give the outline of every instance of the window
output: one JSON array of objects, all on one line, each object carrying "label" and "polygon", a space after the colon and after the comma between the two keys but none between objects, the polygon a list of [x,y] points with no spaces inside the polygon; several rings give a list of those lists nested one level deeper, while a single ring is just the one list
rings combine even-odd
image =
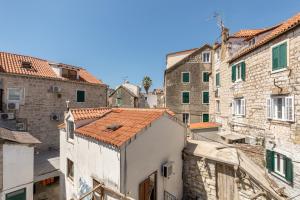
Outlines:
[{"label": "window", "polygon": [[182,116],[182,120],[184,124],[189,124],[189,113],[183,113]]},{"label": "window", "polygon": [[23,89],[21,88],[8,88],[8,101],[11,102],[21,102],[23,98]]},{"label": "window", "polygon": [[6,198],[4,199],[9,200],[26,200],[26,188],[24,188],[19,190],[6,194]]},{"label": "window", "polygon": [[210,55],[211,55],[209,51],[205,51],[207,52],[203,52],[202,55],[202,62],[205,63],[210,63]]},{"label": "window", "polygon": [[67,120],[67,138],[73,140],[74,138],[74,122],[72,121]]},{"label": "window", "polygon": [[207,91],[203,91],[202,94],[202,104],[209,104],[209,92]]},{"label": "window", "polygon": [[267,117],[268,119],[272,119],[286,121],[294,121],[294,98],[291,96],[273,96],[267,99]]},{"label": "window", "polygon": [[246,67],[245,62],[241,62],[237,64],[232,66],[232,82],[241,81],[241,80],[245,81],[245,79]]},{"label": "window", "polygon": [[254,45],[256,41],[255,38],[253,38],[249,40],[249,46],[250,46]]},{"label": "window", "polygon": [[216,112],[219,113],[220,111],[220,100],[216,100]]},{"label": "window", "polygon": [[77,102],[85,102],[85,91],[77,90]]},{"label": "window", "polygon": [[291,183],[293,182],[293,164],[291,159],[286,156],[271,150],[266,150],[266,168],[270,171],[268,172],[273,172],[283,178],[287,181]]},{"label": "window", "polygon": [[190,96],[189,98],[190,94],[190,92],[188,91],[184,91],[186,92],[182,92],[182,103],[185,104],[189,104],[190,102],[190,98],[189,100]]},{"label": "window", "polygon": [[220,49],[217,49],[215,52],[215,58],[216,62],[220,61]]},{"label": "window", "polygon": [[22,64],[22,68],[29,69],[33,68],[32,67],[32,66],[31,62],[27,62],[23,61]]},{"label": "window", "polygon": [[273,47],[272,48],[272,71],[274,71],[282,69],[287,67],[287,42],[285,42]]},{"label": "window", "polygon": [[236,98],[238,99],[234,99],[232,102],[232,111],[233,115],[235,115],[244,116],[245,114],[245,99],[241,98]]},{"label": "window", "polygon": [[202,114],[202,121],[205,122],[209,122],[209,114],[205,113],[206,114]]},{"label": "window", "polygon": [[216,73],[216,86],[220,86],[220,73]]},{"label": "window", "polygon": [[[122,106],[122,99],[121,98],[117,98],[116,100],[116,104],[118,107]],[[145,100],[146,100],[146,99],[145,98]]]},{"label": "window", "polygon": [[188,72],[182,72],[182,83],[189,83],[190,81],[190,73]]},{"label": "window", "polygon": [[67,177],[71,179],[73,182],[74,178],[74,165],[73,161],[72,161],[68,159],[67,160]]},{"label": "window", "polygon": [[209,82],[209,72],[203,72],[202,75],[202,81],[205,82]]}]

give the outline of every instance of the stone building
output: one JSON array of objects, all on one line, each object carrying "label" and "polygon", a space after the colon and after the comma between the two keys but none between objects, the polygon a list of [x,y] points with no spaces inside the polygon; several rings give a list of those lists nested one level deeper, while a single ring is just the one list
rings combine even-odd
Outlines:
[{"label": "stone building", "polygon": [[205,45],[200,48],[167,54],[167,68],[165,72],[164,82],[165,86],[165,106],[176,113],[176,117],[187,124],[197,122],[205,122],[209,121],[209,75],[211,71],[211,48],[209,45]]},{"label": "stone building", "polygon": [[119,86],[110,94],[109,99],[109,106],[111,107],[115,107],[134,108],[144,108],[146,103],[144,95],[141,93],[141,89],[139,86],[129,83],[129,81],[126,81],[126,82]]},{"label": "stone building", "polygon": [[243,137],[245,142],[255,145],[262,145],[265,149],[265,170],[270,178],[274,180],[291,198],[300,193],[300,167],[299,162],[300,158],[299,131],[299,113],[300,107],[299,103],[300,57],[300,13],[272,27],[252,30],[242,30],[230,36],[228,29],[224,28],[222,32],[222,41],[214,46],[214,52],[212,68],[212,73],[210,79],[210,98],[210,106],[209,111],[212,120],[222,124],[219,135],[235,137],[239,138]]},{"label": "stone building", "polygon": [[42,59],[9,53],[1,52],[0,55],[0,126],[10,129],[15,129],[18,131],[28,131],[42,143],[36,145],[34,180],[37,183],[48,178],[57,177],[59,174],[58,158],[59,154],[59,133],[57,126],[64,120],[64,113],[67,109],[67,104],[70,108],[75,107],[82,107],[107,106],[107,86],[84,69],[82,68],[60,63],[52,63]]}]

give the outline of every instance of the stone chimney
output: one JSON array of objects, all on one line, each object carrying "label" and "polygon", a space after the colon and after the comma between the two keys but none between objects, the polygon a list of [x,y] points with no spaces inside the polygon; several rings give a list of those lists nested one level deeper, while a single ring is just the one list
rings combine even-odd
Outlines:
[{"label": "stone chimney", "polygon": [[221,39],[222,37],[221,46],[221,60],[224,60],[226,56],[227,46],[227,41],[229,38],[229,29],[225,27],[222,28]]}]

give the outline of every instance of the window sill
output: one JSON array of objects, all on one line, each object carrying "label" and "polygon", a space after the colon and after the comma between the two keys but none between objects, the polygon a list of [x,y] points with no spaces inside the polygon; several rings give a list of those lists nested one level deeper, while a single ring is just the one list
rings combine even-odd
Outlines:
[{"label": "window sill", "polygon": [[209,103],[202,103],[202,105],[209,105]]},{"label": "window sill", "polygon": [[284,68],[272,71],[271,70],[271,74],[274,74],[286,71],[288,70],[288,67],[286,67]]},{"label": "window sill", "polygon": [[269,171],[269,175],[270,174],[275,177],[282,181],[283,182],[289,185],[292,185],[292,183],[286,180],[285,177],[280,174],[275,172]]},{"label": "window sill", "polygon": [[190,105],[190,103],[180,103],[183,105]]},{"label": "window sill", "polygon": [[238,114],[234,114],[233,117],[242,118],[246,117],[245,116],[245,115]]},{"label": "window sill", "polygon": [[269,122],[273,124],[282,124],[289,125],[295,123],[294,121],[288,121],[276,119],[268,119]]}]

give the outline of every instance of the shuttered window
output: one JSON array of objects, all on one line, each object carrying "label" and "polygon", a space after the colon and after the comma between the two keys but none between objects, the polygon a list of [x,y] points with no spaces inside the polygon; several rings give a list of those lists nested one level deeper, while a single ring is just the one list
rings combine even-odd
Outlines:
[{"label": "shuttered window", "polygon": [[77,90],[77,102],[85,102],[85,91]]},{"label": "shuttered window", "polygon": [[189,83],[190,81],[190,73],[188,72],[182,72],[182,82],[185,83]]},{"label": "shuttered window", "polygon": [[241,116],[245,116],[246,106],[245,99],[243,98],[236,98],[238,99],[234,99],[232,102],[232,111],[233,115]]},{"label": "shuttered window", "polygon": [[202,121],[205,122],[209,122],[209,114],[202,114]]},{"label": "shuttered window", "polygon": [[272,70],[274,71],[288,67],[287,66],[287,42],[280,44],[272,48]]},{"label": "shuttered window", "polygon": [[236,80],[236,65],[233,65],[232,68],[232,82],[235,82]]},{"label": "shuttered window", "polygon": [[278,174],[281,177],[285,179],[287,181],[291,183],[293,183],[293,163],[291,159],[286,156],[279,153],[275,152],[271,150],[266,150],[266,167],[270,173],[271,172]]},{"label": "shuttered window", "polygon": [[209,82],[209,72],[203,72],[203,82]]},{"label": "shuttered window", "polygon": [[187,90],[186,92],[182,92],[182,102],[183,104],[187,104],[190,102],[190,98],[189,100],[190,96],[189,98],[190,94]]},{"label": "shuttered window", "polygon": [[284,121],[291,121],[291,122],[295,121],[294,116],[294,100],[293,96],[273,96],[269,98],[268,98],[266,102],[266,114],[268,119],[272,119]]},{"label": "shuttered window", "polygon": [[205,104],[209,104],[209,92],[208,91],[204,91],[203,93],[202,91],[202,103]]},{"label": "shuttered window", "polygon": [[220,86],[220,73],[217,73],[216,76],[216,86]]},{"label": "shuttered window", "polygon": [[246,65],[244,61],[242,62],[241,62],[237,64],[232,66],[232,82],[240,81],[242,81],[240,80],[245,81],[246,77]]}]

